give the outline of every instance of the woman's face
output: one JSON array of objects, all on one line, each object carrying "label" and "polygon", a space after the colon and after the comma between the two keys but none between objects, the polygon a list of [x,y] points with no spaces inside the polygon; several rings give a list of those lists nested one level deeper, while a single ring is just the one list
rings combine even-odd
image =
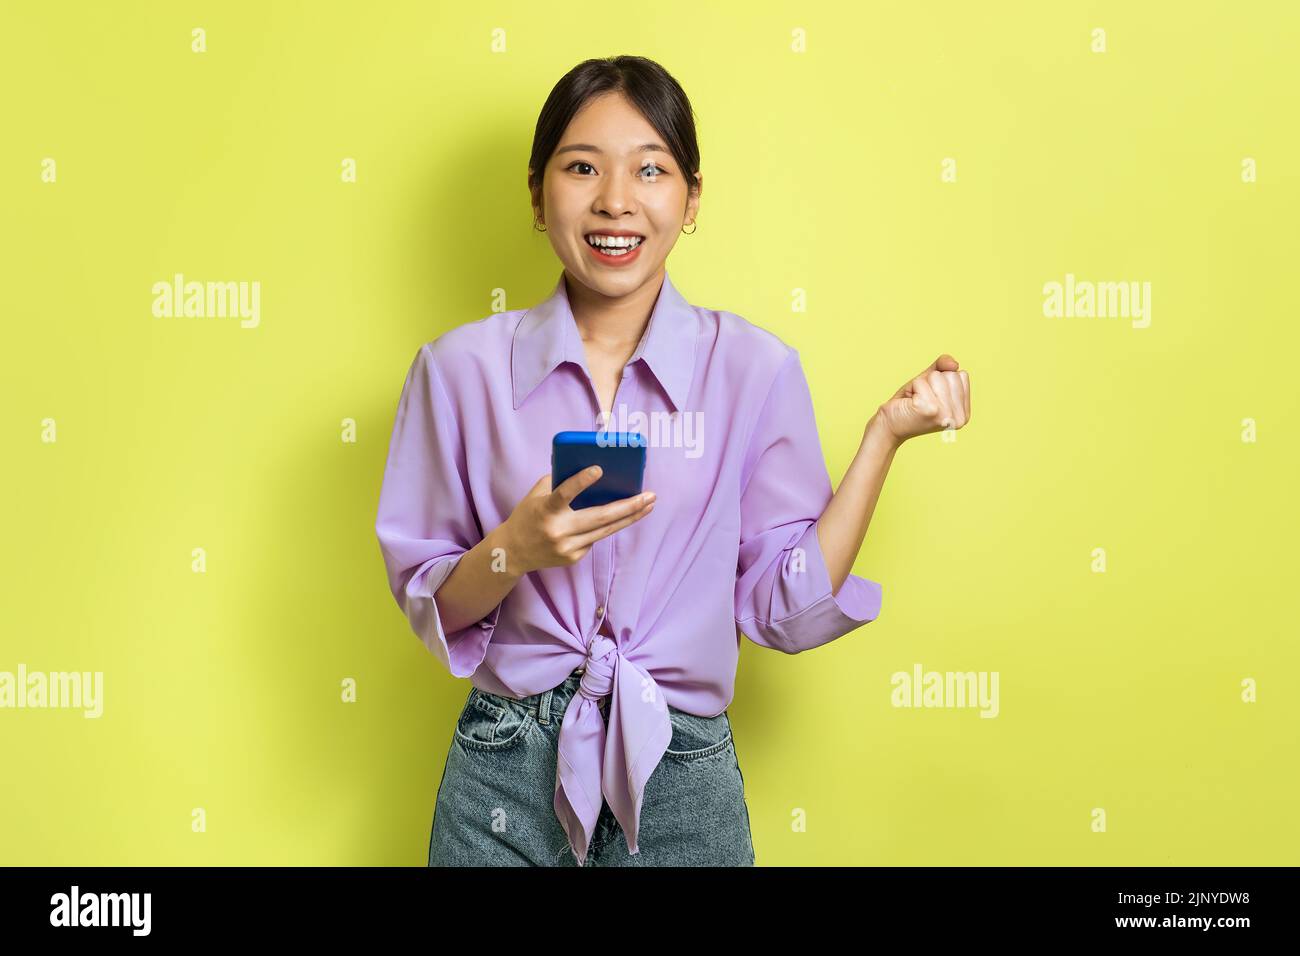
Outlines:
[{"label": "woman's face", "polygon": [[[688,197],[687,178],[654,128],[620,93],[608,93],[591,100],[574,116],[546,166],[540,193],[533,193],[534,215],[544,222],[550,242],[567,271],[594,291],[613,297],[629,294],[658,274],[685,224],[694,220],[700,197]],[[592,247],[591,236],[612,233],[628,234],[606,242],[604,252]]]}]

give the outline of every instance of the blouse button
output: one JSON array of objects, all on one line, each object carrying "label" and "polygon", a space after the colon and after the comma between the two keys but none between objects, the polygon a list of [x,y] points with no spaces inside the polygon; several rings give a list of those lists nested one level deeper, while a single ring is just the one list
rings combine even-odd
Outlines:
[{"label": "blouse button", "polygon": [[604,614],[604,606],[602,605],[596,608],[596,613],[598,617]]}]

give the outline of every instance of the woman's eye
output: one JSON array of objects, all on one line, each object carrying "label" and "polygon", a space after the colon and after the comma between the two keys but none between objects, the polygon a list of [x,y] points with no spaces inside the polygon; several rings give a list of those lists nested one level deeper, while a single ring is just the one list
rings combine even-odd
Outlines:
[{"label": "woman's eye", "polygon": [[[655,163],[649,163],[639,169],[642,174],[648,173],[651,178],[667,172]],[[594,167],[591,164],[584,161],[577,161],[571,164],[565,169],[575,171],[582,175],[588,175],[578,167],[583,167],[594,171]]]}]

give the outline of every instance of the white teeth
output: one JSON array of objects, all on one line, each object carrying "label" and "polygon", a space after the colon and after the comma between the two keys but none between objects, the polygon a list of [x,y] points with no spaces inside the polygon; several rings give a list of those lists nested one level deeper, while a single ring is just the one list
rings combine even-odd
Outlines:
[{"label": "white teeth", "polygon": [[636,248],[643,241],[643,237],[617,237],[602,235],[588,235],[585,240],[591,245],[602,250],[605,254],[614,256],[625,255],[629,251]]}]

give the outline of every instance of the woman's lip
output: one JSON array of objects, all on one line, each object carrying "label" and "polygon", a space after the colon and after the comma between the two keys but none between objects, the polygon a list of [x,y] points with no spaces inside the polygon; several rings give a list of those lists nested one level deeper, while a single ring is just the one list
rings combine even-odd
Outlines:
[{"label": "woman's lip", "polygon": [[603,265],[612,266],[622,266],[628,264],[637,257],[645,244],[644,240],[631,251],[619,256],[609,256],[600,252],[590,243],[584,241],[584,245],[595,259]]}]

